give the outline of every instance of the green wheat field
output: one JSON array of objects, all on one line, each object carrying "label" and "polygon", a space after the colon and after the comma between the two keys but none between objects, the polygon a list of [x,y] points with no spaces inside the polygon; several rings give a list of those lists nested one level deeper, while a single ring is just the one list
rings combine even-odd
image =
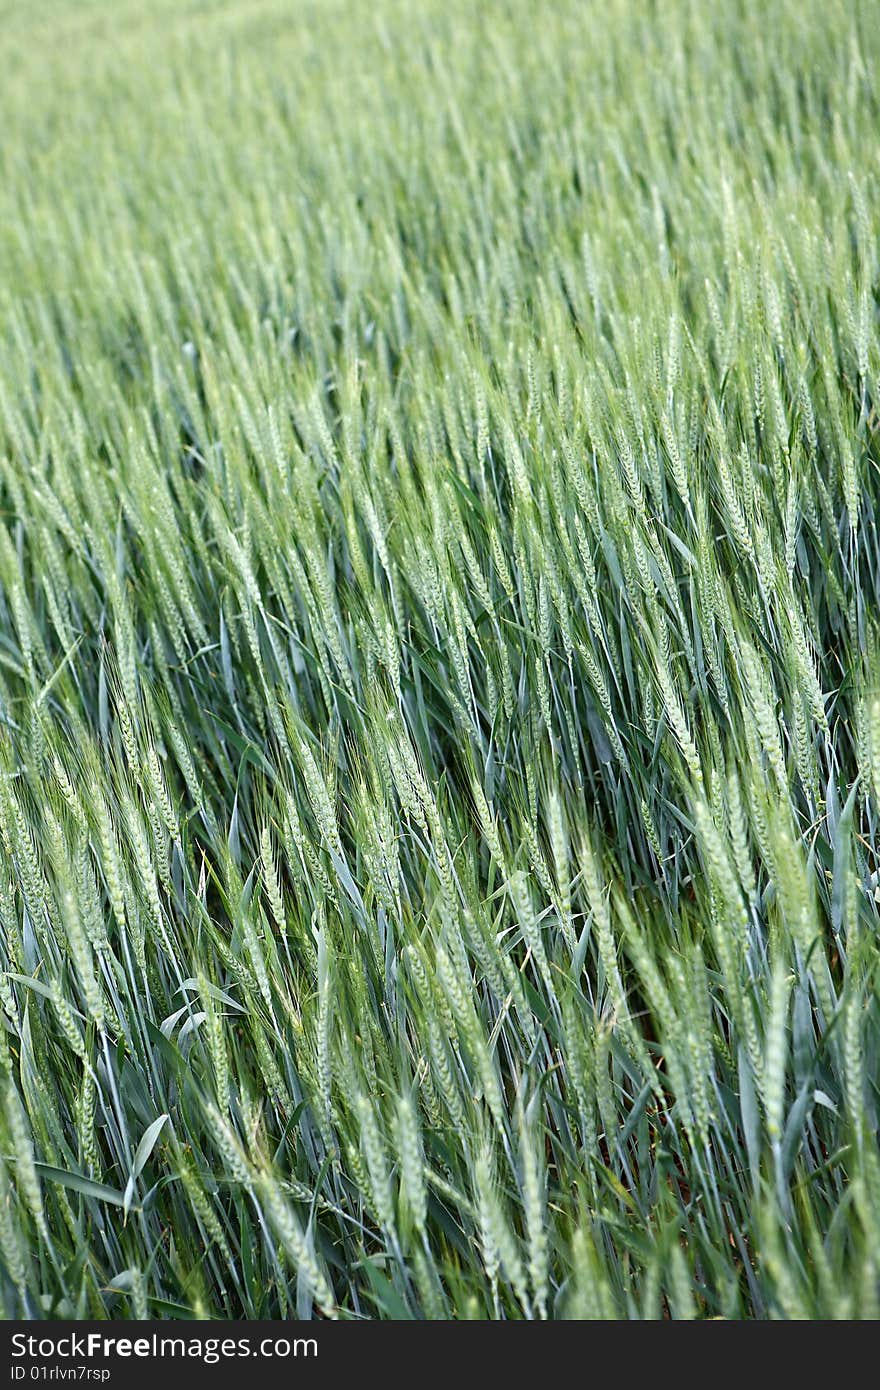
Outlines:
[{"label": "green wheat field", "polygon": [[509,0],[5,0],[0,12],[0,1305],[8,1318],[668,1319],[880,1317],[880,25],[868,0],[560,0],[545,7]]}]

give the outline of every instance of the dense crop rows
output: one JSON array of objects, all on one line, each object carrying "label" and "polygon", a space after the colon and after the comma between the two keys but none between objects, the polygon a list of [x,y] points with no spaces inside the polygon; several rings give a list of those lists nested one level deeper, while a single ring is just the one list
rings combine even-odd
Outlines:
[{"label": "dense crop rows", "polygon": [[277,0],[37,0],[0,9],[0,1023],[0,1288],[8,1316],[793,1317],[880,1315],[880,978],[880,368],[878,27],[870,6],[844,0],[606,0],[535,8],[521,0],[290,4]]}]

